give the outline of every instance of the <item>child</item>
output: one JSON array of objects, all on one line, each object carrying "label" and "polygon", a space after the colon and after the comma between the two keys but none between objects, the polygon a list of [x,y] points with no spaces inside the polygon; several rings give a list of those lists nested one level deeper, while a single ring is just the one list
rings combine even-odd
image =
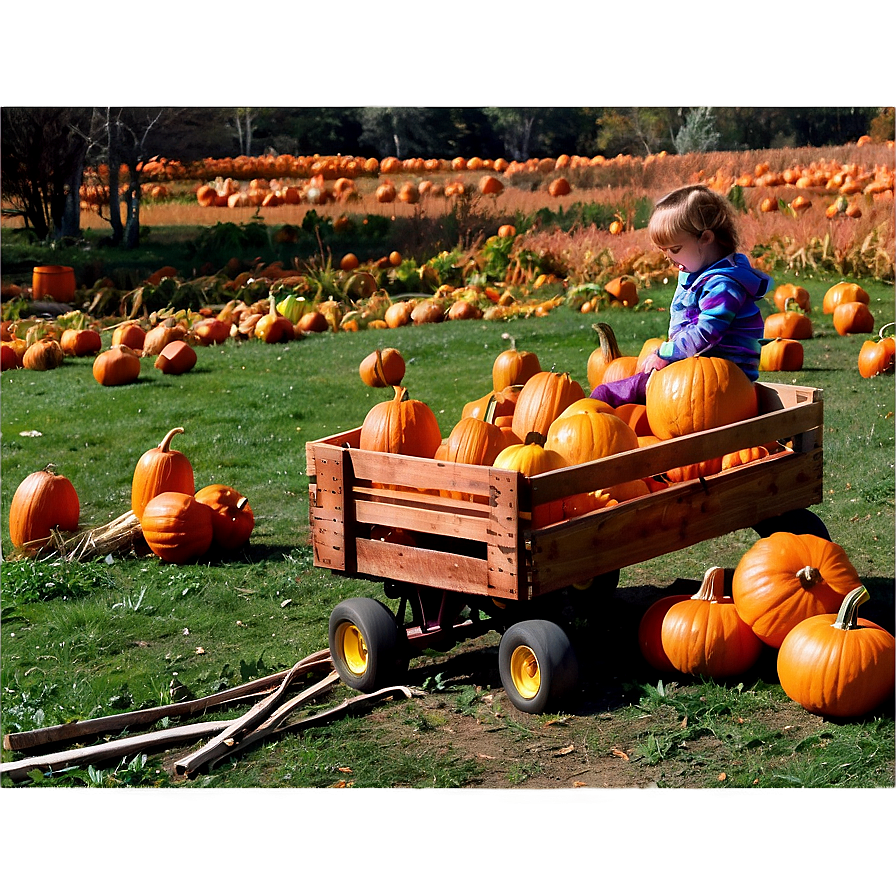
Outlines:
[{"label": "child", "polygon": [[645,404],[647,380],[652,372],[684,358],[702,355],[726,358],[737,364],[753,382],[758,378],[760,347],[764,325],[760,310],[756,303],[774,284],[769,276],[753,268],[745,255],[736,252],[738,241],[735,211],[726,198],[701,185],[678,188],[658,201],[648,225],[650,239],[679,269],[678,284],[671,303],[668,339],[643,362],[639,372],[628,378],[596,387],[590,395],[615,407],[627,403]]}]

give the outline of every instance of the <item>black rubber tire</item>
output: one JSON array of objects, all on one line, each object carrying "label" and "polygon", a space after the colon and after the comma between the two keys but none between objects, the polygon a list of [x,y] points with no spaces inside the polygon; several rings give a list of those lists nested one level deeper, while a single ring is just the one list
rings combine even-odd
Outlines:
[{"label": "black rubber tire", "polygon": [[829,541],[831,537],[825,525],[817,515],[808,509],[795,509],[775,517],[768,518],[757,524],[753,528],[762,539],[776,532],[787,532],[798,535],[809,534],[817,536]]},{"label": "black rubber tire", "polygon": [[538,714],[558,708],[567,700],[577,687],[579,674],[578,660],[568,635],[560,626],[547,620],[536,619],[518,622],[506,630],[499,645],[499,672],[502,684],[512,704],[521,711],[532,714]]},{"label": "black rubber tire", "polygon": [[408,659],[404,634],[391,611],[379,601],[369,598],[350,598],[338,604],[330,614],[328,639],[331,658],[342,682],[357,691],[368,693],[396,683],[398,677],[407,667]]}]

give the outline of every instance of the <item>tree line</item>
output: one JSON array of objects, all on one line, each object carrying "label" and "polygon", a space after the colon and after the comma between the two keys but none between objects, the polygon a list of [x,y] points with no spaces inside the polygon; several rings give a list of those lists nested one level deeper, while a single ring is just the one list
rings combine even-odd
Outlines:
[{"label": "tree line", "polygon": [[602,155],[734,151],[782,147],[842,145],[866,134],[880,140],[893,138],[893,109],[866,107],[712,107],[573,108],[569,107],[432,107],[108,108],[4,107],[0,110],[0,178],[3,216],[20,217],[39,239],[79,237],[79,190],[85,166],[108,165],[110,195],[119,195],[119,171],[127,172],[123,192],[124,220],[118,203],[109,204],[112,243],[132,247],[139,245],[140,163],[158,155],[184,162],[233,156],[333,154],[409,158],[481,157],[514,160],[561,155]]}]

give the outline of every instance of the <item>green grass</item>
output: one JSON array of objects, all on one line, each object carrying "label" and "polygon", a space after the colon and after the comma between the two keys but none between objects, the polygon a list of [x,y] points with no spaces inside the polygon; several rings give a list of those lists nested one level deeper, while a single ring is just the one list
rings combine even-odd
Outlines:
[{"label": "green grass", "polygon": [[[284,668],[326,645],[328,612],[345,597],[376,594],[376,585],[334,576],[313,566],[309,541],[305,442],[360,425],[369,407],[388,396],[363,384],[358,375],[359,362],[376,347],[395,346],[407,360],[405,383],[413,396],[431,405],[446,436],[466,403],[490,390],[492,359],[508,346],[504,332],[538,355],[543,367],[568,371],[586,386],[586,361],[595,344],[591,317],[561,307],[547,317],[498,322],[465,321],[390,330],[319,334],[281,346],[252,341],[198,349],[197,367],[183,377],[165,377],[146,360],[137,384],[103,389],[92,379],[91,359],[68,360],[53,372],[14,370],[2,374],[2,545],[4,557],[12,551],[6,522],[13,492],[25,476],[51,462],[74,483],[80,497],[82,526],[102,525],[127,510],[136,460],[176,425],[186,430],[173,441],[192,461],[197,487],[221,481],[247,495],[257,520],[250,546],[234,555],[175,568],[150,557],[112,558],[76,565],[3,561],[2,568],[2,730],[24,730],[166,702],[173,673],[199,696]],[[877,787],[892,784],[893,710],[862,723],[816,727],[801,740],[784,738],[764,714],[754,729],[741,724],[759,704],[788,705],[772,675],[742,690],[688,681],[662,698],[645,690],[645,672],[618,647],[620,668],[610,670],[608,710],[613,723],[639,731],[633,744],[638,767],[654,766],[662,786]],[[370,717],[351,718],[260,746],[179,787],[331,787],[348,777],[353,787],[464,787],[482,781],[484,763],[433,742],[461,718],[485,720],[509,743],[531,736],[545,720],[516,723],[483,707],[478,681],[437,679],[425,656],[411,666],[438,705],[398,701]],[[825,502],[815,508],[873,593],[865,615],[893,628],[894,526],[894,379],[862,380],[855,366],[863,336],[839,337],[819,308],[830,281],[809,281],[816,337],[806,343],[804,371],[761,377],[825,390]],[[709,564],[733,567],[756,535],[745,530],[623,570],[619,587],[665,586],[679,578],[698,581]],[[643,292],[657,311],[610,310],[601,316],[613,326],[623,352],[635,353],[645,338],[665,333],[671,286]],[[68,776],[41,781],[70,786],[159,786],[161,758],[150,756],[147,764]],[[508,765],[502,786],[522,786],[546,764],[538,752]],[[894,317],[892,287],[864,282],[880,324]],[[711,762],[691,764],[702,737],[716,744]],[[723,699],[727,710],[714,715],[704,704]],[[488,674],[496,702],[503,696],[494,672]],[[582,736],[599,737],[586,714]],[[729,762],[720,767],[718,740]]]}]

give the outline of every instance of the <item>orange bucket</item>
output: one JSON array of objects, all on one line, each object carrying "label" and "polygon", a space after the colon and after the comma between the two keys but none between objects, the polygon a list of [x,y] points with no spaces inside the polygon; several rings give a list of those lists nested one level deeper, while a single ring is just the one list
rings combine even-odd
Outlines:
[{"label": "orange bucket", "polygon": [[51,298],[58,302],[69,302],[74,299],[75,291],[75,282],[74,271],[72,267],[57,265],[48,265],[33,267],[32,291],[33,299]]}]

